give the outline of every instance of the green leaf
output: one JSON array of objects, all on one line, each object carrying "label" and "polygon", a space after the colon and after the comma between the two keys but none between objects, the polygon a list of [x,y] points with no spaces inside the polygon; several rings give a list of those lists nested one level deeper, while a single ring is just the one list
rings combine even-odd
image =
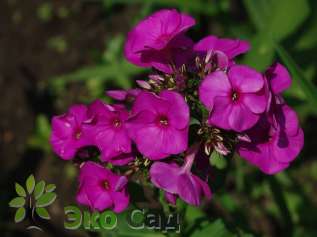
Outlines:
[{"label": "green leaf", "polygon": [[265,32],[257,34],[251,41],[252,49],[245,56],[244,60],[243,60],[245,65],[246,64],[258,70],[262,71],[272,64],[273,58],[274,60],[275,51],[273,41],[267,38],[266,32]]},{"label": "green leaf", "polygon": [[200,218],[202,218],[206,216],[204,212],[203,213],[202,209],[197,207],[188,205],[186,208],[186,210],[185,217],[187,222],[188,220],[188,223],[192,223],[196,220]]},{"label": "green leaf", "polygon": [[34,190],[35,184],[35,180],[34,175],[30,175],[27,180],[26,183],[27,190],[29,194],[33,194],[32,193]]},{"label": "green leaf", "polygon": [[42,218],[43,219],[49,220],[50,218],[50,216],[48,212],[45,208],[41,207],[37,207],[35,210],[38,216]]},{"label": "green leaf", "polygon": [[56,189],[56,185],[52,184],[50,184],[46,186],[46,192],[52,192]]},{"label": "green leaf", "polygon": [[15,184],[15,189],[18,195],[22,197],[26,197],[26,192],[22,186],[20,184],[16,183]]},{"label": "green leaf", "polygon": [[15,223],[19,223],[20,222],[24,220],[22,219],[24,219],[26,215],[26,211],[25,208],[21,207],[16,211],[15,216]]},{"label": "green leaf", "polygon": [[39,197],[43,194],[45,187],[45,182],[43,181],[41,181],[37,183],[34,190],[34,196],[36,200],[40,198]]},{"label": "green leaf", "polygon": [[225,157],[222,156],[222,155],[215,151],[214,150],[210,157],[210,164],[216,167],[221,170],[221,169],[225,169],[227,165],[227,161]]},{"label": "green leaf", "polygon": [[39,198],[36,202],[36,207],[45,207],[50,205],[54,202],[56,198],[56,194],[51,192],[47,192],[49,193],[46,193]]},{"label": "green leaf", "polygon": [[17,197],[13,199],[12,199],[9,204],[10,207],[15,207],[15,208],[19,207],[23,207],[24,206],[26,202],[24,197]]},{"label": "green leaf", "polygon": [[190,236],[193,237],[212,236],[221,237],[230,237],[237,236],[228,230],[222,220],[219,219],[211,223],[206,224],[202,229],[198,229]]},{"label": "green leaf", "polygon": [[259,31],[265,32],[276,41],[280,41],[284,39],[296,30],[305,20],[309,16],[310,10],[309,5],[307,0],[278,0],[280,1],[272,0],[244,0],[245,5],[251,18]]}]

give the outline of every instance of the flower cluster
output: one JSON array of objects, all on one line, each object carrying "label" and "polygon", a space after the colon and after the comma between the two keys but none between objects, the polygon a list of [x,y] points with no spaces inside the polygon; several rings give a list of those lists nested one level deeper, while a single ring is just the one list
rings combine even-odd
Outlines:
[{"label": "flower cluster", "polygon": [[[153,69],[146,80],[136,80],[138,88],[127,90],[113,90],[105,93],[117,102],[111,105],[98,100],[88,105],[73,105],[67,113],[53,118],[52,125],[51,143],[55,153],[65,160],[80,161],[78,203],[100,210],[110,208],[117,212],[123,211],[129,204],[128,182],[138,172],[143,175],[142,181],[149,181],[156,187],[164,191],[166,200],[173,205],[178,197],[192,205],[200,205],[203,197],[210,199],[212,195],[209,184],[211,168],[209,164],[209,158],[212,153],[216,152],[228,159],[236,152],[243,158],[267,174],[273,174],[283,170],[296,158],[303,146],[304,138],[296,113],[286,104],[280,94],[291,85],[291,78],[286,68],[279,63],[275,63],[263,73],[257,71],[245,65],[238,65],[235,61],[236,56],[247,52],[250,47],[248,42],[235,39],[222,39],[215,36],[208,36],[195,43],[185,33],[196,23],[192,17],[174,10],[160,10],[138,23],[128,35],[124,49],[124,55],[129,62],[138,66]],[[98,159],[87,151],[93,146],[98,149],[100,155]]]}]

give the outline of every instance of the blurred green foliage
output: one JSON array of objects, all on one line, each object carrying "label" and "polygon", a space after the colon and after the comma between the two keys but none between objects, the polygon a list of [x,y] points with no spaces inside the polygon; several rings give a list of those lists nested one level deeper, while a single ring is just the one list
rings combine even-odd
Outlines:
[{"label": "blurred green foliage", "polygon": [[[252,43],[252,50],[239,61],[262,71],[277,59],[287,66],[294,79],[291,89],[285,93],[286,101],[296,109],[303,124],[317,114],[316,70],[317,66],[317,1],[299,0],[250,0],[236,1],[224,0],[220,1],[204,0],[100,0],[98,1],[82,1],[82,5],[94,3],[98,5],[106,15],[115,15],[117,9],[134,9],[133,19],[122,24],[129,24],[127,31],[141,18],[160,8],[175,8],[193,15],[197,21],[197,26],[189,33],[196,40],[208,34],[216,34],[221,37],[233,37],[247,39]],[[197,208],[189,206],[178,209],[182,212],[184,224],[181,236],[267,236],[317,236],[316,222],[317,218],[316,197],[317,161],[312,159],[313,147],[305,146],[306,157],[299,157],[290,169],[273,177],[265,176],[237,156],[227,160],[222,157],[213,157],[211,164],[215,169],[213,189],[214,195],[212,203],[201,208]],[[107,38],[104,52],[97,52],[95,64],[84,66],[66,75],[60,75],[50,80],[49,88],[57,99],[66,93],[69,85],[81,83],[88,89],[88,101],[103,97],[106,89],[134,87],[135,78],[143,79],[146,70],[130,64],[123,58],[123,46],[126,31]],[[28,143],[33,147],[38,147],[49,153],[50,149],[47,143],[50,131],[48,119],[41,115],[37,119],[35,132]],[[49,21],[52,14],[51,4],[44,4],[36,11],[40,20]],[[67,45],[65,39],[57,37],[46,43],[59,52],[65,52]],[[114,232],[101,233],[101,236],[131,236],[134,232],[126,226],[122,226]],[[158,231],[135,232],[135,236],[163,236]],[[62,8],[60,15],[67,17],[69,10]],[[166,203],[162,203],[165,211],[170,209]],[[310,133],[309,139],[316,139]]]}]

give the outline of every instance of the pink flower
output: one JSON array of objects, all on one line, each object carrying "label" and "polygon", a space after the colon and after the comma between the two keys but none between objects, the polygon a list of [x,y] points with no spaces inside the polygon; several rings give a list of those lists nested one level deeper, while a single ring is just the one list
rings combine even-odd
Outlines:
[{"label": "pink flower", "polygon": [[119,101],[134,100],[135,97],[139,94],[141,90],[139,89],[130,89],[128,90],[110,90],[106,91],[106,95],[114,99]]},{"label": "pink flower", "polygon": [[268,97],[266,93],[264,80],[261,74],[254,70],[246,66],[234,65],[229,69],[228,73],[221,71],[216,71],[208,75],[202,82],[199,88],[199,97],[201,101],[210,111],[209,124],[225,129],[240,132],[248,129],[255,125],[259,119],[261,114],[266,110]]},{"label": "pink flower", "polygon": [[148,158],[153,160],[162,159],[172,154],[179,154],[187,149],[188,141],[189,113],[189,109],[183,97],[176,92],[164,90],[158,96],[153,93],[147,92],[141,92],[136,99],[132,109],[132,117],[129,119],[128,124],[129,134],[136,144],[139,151]]},{"label": "pink flower", "polygon": [[265,75],[267,79],[270,86],[271,92],[274,95],[278,95],[287,89],[291,86],[291,77],[286,68],[282,65],[278,63],[274,63],[265,73]]},{"label": "pink flower", "polygon": [[109,208],[117,213],[121,212],[127,208],[129,204],[129,195],[126,190],[127,180],[126,176],[120,176],[113,173],[109,170],[93,162],[88,161],[80,168],[79,183],[79,190],[76,199],[78,203],[84,205],[88,206],[94,210],[102,211]]},{"label": "pink flower", "polygon": [[239,142],[237,149],[240,156],[261,169],[265,174],[274,174],[283,170],[289,166],[290,162],[296,158],[303,147],[304,141],[304,137],[302,129],[299,126],[298,119],[295,112],[285,104],[281,105],[276,105],[270,115],[263,116],[256,126],[246,133],[251,137],[251,142]]},{"label": "pink flower", "polygon": [[53,117],[52,122],[52,130],[50,138],[50,142],[55,153],[63,159],[68,160],[73,158],[80,147],[81,148],[87,146],[94,145],[93,140],[91,136],[92,127],[91,126],[91,118],[87,112],[87,107],[84,105],[73,105],[66,114],[61,115]]},{"label": "pink flower", "polygon": [[266,71],[265,76],[269,89],[270,97],[269,112],[263,116],[256,126],[247,132],[248,136],[251,138],[251,142],[240,142],[237,148],[240,155],[242,157],[261,169],[265,173],[270,174],[274,174],[283,170],[289,166],[290,162],[296,158],[303,147],[304,143],[304,135],[302,129],[300,128],[298,119],[295,111],[285,104],[280,94],[291,85],[291,78],[287,70],[280,64],[274,64]]},{"label": "pink flower", "polygon": [[94,126],[94,132],[95,144],[99,149],[101,153],[101,159],[115,164],[126,164],[134,158],[131,154],[131,139],[129,138],[125,123],[129,115],[127,110],[121,105],[108,105],[104,103],[100,100],[97,100],[89,106],[89,112],[93,118]]},{"label": "pink flower", "polygon": [[208,53],[216,56],[217,62],[216,62],[220,68],[225,68],[233,64],[233,59],[238,55],[247,52],[250,48],[250,44],[246,41],[235,39],[221,39],[215,36],[210,35],[202,39],[193,46],[193,50],[201,57],[205,57]]},{"label": "pink flower", "polygon": [[171,62],[175,64],[182,64],[182,62],[186,56],[186,49],[191,47],[193,43],[190,39],[184,36],[184,32],[195,24],[195,20],[186,14],[180,13],[173,9],[171,10],[166,9],[156,12],[139,23],[128,35],[124,50],[125,56],[130,62],[141,67],[150,67],[152,66],[161,71],[168,73],[172,72]]},{"label": "pink flower", "polygon": [[195,157],[195,153],[193,152],[186,156],[184,164],[181,167],[174,163],[170,164],[161,162],[156,162],[151,166],[150,171],[151,182],[157,187],[162,189],[166,192],[165,195],[166,198],[170,203],[175,204],[177,195],[187,203],[192,205],[199,206],[201,201],[201,196],[206,196],[209,200],[211,197],[211,192],[208,184],[203,181],[197,176],[191,173],[191,168]]}]

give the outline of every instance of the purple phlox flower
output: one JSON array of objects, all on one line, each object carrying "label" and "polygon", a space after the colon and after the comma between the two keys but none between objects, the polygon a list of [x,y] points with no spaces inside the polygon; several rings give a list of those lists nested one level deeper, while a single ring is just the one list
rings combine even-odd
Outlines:
[{"label": "purple phlox flower", "polygon": [[265,88],[265,83],[262,75],[253,69],[246,66],[235,65],[229,68],[228,73],[221,71],[216,71],[206,76],[199,88],[199,97],[201,101],[210,111],[210,115],[208,120],[209,124],[225,129],[240,132],[244,131],[254,126],[259,119],[261,114],[266,110],[268,98]]},{"label": "purple phlox flower", "polygon": [[188,106],[185,101],[182,95],[176,92],[164,90],[159,95],[149,92],[141,92],[136,99],[132,109],[132,115],[127,124],[128,126],[129,134],[136,144],[139,151],[145,156],[152,160],[162,159],[167,157],[172,154],[178,154],[186,150],[188,145],[189,110]]},{"label": "purple phlox flower", "polygon": [[186,157],[183,166],[178,166],[177,164],[173,163],[156,162],[151,166],[150,171],[151,182],[157,187],[162,189],[166,192],[165,196],[167,200],[173,204],[175,204],[176,200],[176,196],[178,196],[186,202],[192,205],[199,206],[201,202],[201,197],[204,196],[208,199],[212,198],[211,197],[211,191],[207,183],[202,180],[197,176],[191,173],[191,168],[193,164],[197,150],[195,147]]},{"label": "purple phlox flower", "polygon": [[262,117],[255,127],[248,131],[248,134],[252,142],[240,142],[237,147],[238,152],[240,156],[259,168],[266,174],[274,174],[283,170],[289,166],[290,162],[296,158],[303,147],[304,141],[304,137],[303,132],[299,125],[296,113],[291,108],[285,104],[280,105],[276,105],[273,113],[269,115],[263,115]]},{"label": "purple phlox flower", "polygon": [[109,208],[110,209],[117,213],[121,212],[127,208],[129,204],[129,195],[127,192],[127,178],[124,176],[120,176],[113,173],[109,170],[94,162],[89,161],[84,163],[80,170],[79,179],[79,190],[76,199],[79,204],[85,205],[89,207],[94,210],[102,211]]},{"label": "purple phlox flower", "polygon": [[295,111],[285,104],[280,94],[290,86],[291,82],[291,77],[285,68],[279,64],[275,64],[266,71],[265,75],[268,82],[271,96],[271,100],[269,110],[261,119],[256,126],[247,132],[252,142],[240,142],[238,145],[238,151],[241,157],[242,157],[261,169],[265,173],[270,174],[274,174],[283,170],[289,166],[290,162],[296,158],[303,147],[304,143],[304,137],[303,130],[300,128],[298,118]]},{"label": "purple phlox flower", "polygon": [[110,90],[106,91],[106,95],[116,100],[121,101],[127,101],[125,100],[131,101],[129,100],[133,101],[135,98],[141,91],[140,89],[131,89],[127,90]]},{"label": "purple phlox flower", "polygon": [[92,117],[87,113],[88,109],[85,105],[73,105],[67,113],[58,116],[54,116],[52,120],[52,130],[50,138],[50,142],[55,153],[63,159],[67,160],[72,159],[75,155],[79,148],[94,145],[91,133],[93,129],[91,125]]},{"label": "purple phlox flower", "polygon": [[129,138],[125,123],[128,118],[129,114],[125,107],[121,105],[108,105],[100,100],[97,100],[89,106],[89,112],[93,118],[95,129],[94,127],[94,132],[95,144],[99,149],[101,153],[101,157],[102,161],[115,162],[118,164],[123,163],[123,164],[127,163],[133,159],[133,157],[131,154],[131,139]]},{"label": "purple phlox flower", "polygon": [[193,46],[193,50],[197,56],[203,58],[204,56],[207,64],[210,61],[215,64],[221,69],[224,69],[230,66],[234,63],[233,59],[240,54],[247,52],[250,48],[250,44],[246,41],[235,39],[221,39],[215,36],[210,35],[202,39]]},{"label": "purple phlox flower", "polygon": [[270,88],[272,94],[274,95],[278,95],[289,88],[291,85],[292,80],[290,75],[286,68],[282,65],[278,63],[276,63],[269,67],[265,73],[265,77],[267,78]]},{"label": "purple phlox flower", "polygon": [[128,35],[124,51],[127,60],[136,65],[143,67],[154,67],[159,70],[168,73],[172,72],[171,62],[175,64],[181,64],[185,57],[187,49],[192,47],[193,43],[191,39],[185,36],[184,33],[186,31],[195,24],[195,20],[186,14],[180,13],[173,9],[165,9],[156,12],[139,23]]}]

